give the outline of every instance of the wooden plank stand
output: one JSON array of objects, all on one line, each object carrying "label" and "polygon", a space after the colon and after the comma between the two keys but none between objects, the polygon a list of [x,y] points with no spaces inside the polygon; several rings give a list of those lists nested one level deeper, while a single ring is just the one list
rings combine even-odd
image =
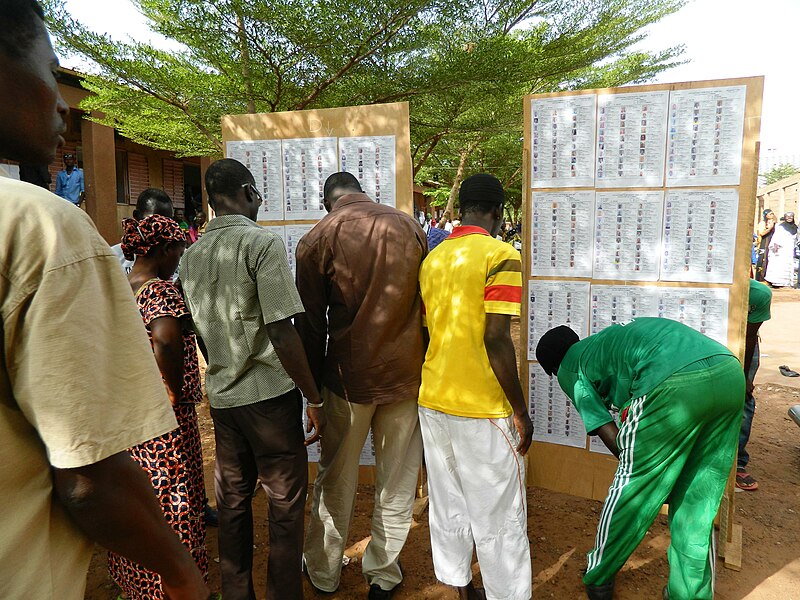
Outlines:
[{"label": "wooden plank stand", "polygon": [[[526,246],[523,250],[524,295],[520,330],[522,351],[529,354],[519,370],[534,422],[534,441],[529,462],[528,483],[545,489],[598,500],[604,499],[618,463],[613,457],[598,451],[576,436],[569,405],[558,386],[547,381],[532,352],[539,337],[547,328],[568,323],[583,337],[621,319],[604,315],[603,293],[642,298],[656,297],[695,298],[727,299],[727,347],[742,361],[748,308],[750,256],[756,188],[763,77],[745,78],[574,91],[533,95],[524,97],[523,198]],[[732,271],[718,267],[711,276],[686,263],[685,273],[678,273],[664,252],[686,237],[687,254],[690,243],[707,244],[696,223],[693,237],[690,217],[678,223],[678,200],[686,206],[697,197],[710,199],[704,225],[708,230],[708,273],[723,247],[732,248]],[[633,242],[619,230],[632,222],[623,207],[634,197],[639,204],[639,224],[662,201],[659,246],[646,234],[634,234],[637,256],[641,248],[658,253],[658,264],[645,274],[626,261]],[[718,553],[727,568],[742,569],[742,527],[734,523],[735,472],[731,472],[720,508]],[[711,231],[720,231],[719,220],[736,218],[736,227],[713,241]],[[608,241],[615,241],[618,269],[595,256],[607,257]],[[569,310],[556,299],[570,291],[574,321],[564,319]],[[727,136],[727,154],[713,156],[713,170],[708,152],[720,152],[719,138]],[[737,198],[735,216],[718,208],[735,204],[726,198]],[[608,223],[617,228],[616,241],[605,237]],[[740,154],[736,155],[739,122],[742,118]],[[640,308],[634,316],[671,316],[643,312]],[[590,232],[580,228],[588,217]],[[590,263],[580,263],[588,252]],[[718,328],[721,342],[726,330]]]}]

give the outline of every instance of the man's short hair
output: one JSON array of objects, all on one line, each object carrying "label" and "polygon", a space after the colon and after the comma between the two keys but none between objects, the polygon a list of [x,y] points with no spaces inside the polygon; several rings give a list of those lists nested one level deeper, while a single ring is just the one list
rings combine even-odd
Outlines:
[{"label": "man's short hair", "polygon": [[354,192],[361,192],[363,191],[357,178],[352,173],[346,172],[337,172],[328,177],[324,185],[324,197],[330,199],[330,195],[335,189],[339,188],[353,191]]},{"label": "man's short hair", "polygon": [[495,176],[485,173],[478,173],[468,178],[462,182],[459,192],[459,202],[461,213],[466,214],[472,212],[477,212],[485,214],[490,212],[495,208],[504,204],[505,196],[501,183]]},{"label": "man's short hair", "polygon": [[161,189],[157,188],[147,188],[139,194],[134,213],[137,219],[141,219],[156,214],[171,218],[173,215],[173,204],[171,199],[167,193]]},{"label": "man's short hair", "polygon": [[540,339],[535,350],[536,360],[539,362],[546,374],[551,375],[557,375],[559,367],[570,348],[581,339],[569,326],[561,325],[547,331]]},{"label": "man's short hair", "polygon": [[0,52],[11,58],[17,59],[24,56],[37,36],[44,31],[44,13],[42,8],[36,0],[3,0],[0,6]]},{"label": "man's short hair", "polygon": [[253,184],[255,183],[253,176],[249,170],[239,161],[227,158],[218,160],[211,164],[207,170],[205,176],[205,185],[209,197],[209,201],[213,206],[215,202],[215,198],[220,196],[234,198],[243,185],[248,183]]}]

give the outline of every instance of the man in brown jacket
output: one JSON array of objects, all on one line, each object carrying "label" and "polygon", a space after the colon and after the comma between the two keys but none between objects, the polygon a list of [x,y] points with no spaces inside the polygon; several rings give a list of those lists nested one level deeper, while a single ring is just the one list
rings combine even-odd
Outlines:
[{"label": "man in brown jacket", "polygon": [[421,442],[417,406],[423,350],[420,301],[417,285],[418,270],[427,248],[423,231],[411,217],[394,208],[376,203],[363,193],[357,179],[346,171],[329,176],[324,189],[324,203],[329,213],[300,242],[297,249],[297,286],[306,311],[295,321],[307,353],[309,364],[321,391],[327,423],[321,442],[321,454],[304,551],[305,566],[314,587],[330,593],[337,589],[355,501],[360,453],[371,427],[373,433],[376,457],[376,489],[370,541],[362,562],[370,599],[389,598],[403,576],[397,560],[410,528],[415,488],[421,457]]}]

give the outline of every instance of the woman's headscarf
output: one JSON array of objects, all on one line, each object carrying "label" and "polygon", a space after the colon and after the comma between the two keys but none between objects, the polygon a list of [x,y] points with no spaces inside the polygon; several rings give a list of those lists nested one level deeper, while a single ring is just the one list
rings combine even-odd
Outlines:
[{"label": "woman's headscarf", "polygon": [[121,243],[121,248],[127,261],[134,260],[135,256],[145,255],[153,248],[161,244],[175,242],[186,242],[186,234],[173,219],[159,215],[153,215],[138,221],[132,218],[123,220],[123,235]]},{"label": "woman's headscarf", "polygon": [[[796,235],[798,230],[798,226],[794,218],[794,212],[786,212],[783,217],[782,227],[788,231],[792,235]],[[791,223],[787,222],[785,218],[791,216],[793,220]]]}]

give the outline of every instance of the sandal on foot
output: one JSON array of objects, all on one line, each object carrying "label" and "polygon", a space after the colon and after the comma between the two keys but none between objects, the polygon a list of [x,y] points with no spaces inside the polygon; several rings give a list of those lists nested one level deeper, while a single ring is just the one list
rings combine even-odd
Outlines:
[{"label": "sandal on foot", "polygon": [[736,476],[736,481],[735,483],[737,488],[748,491],[754,491],[758,489],[759,485],[757,481],[751,476],[746,472],[741,471],[737,471]]},{"label": "sandal on foot", "polygon": [[783,376],[792,377],[800,377],[800,373],[798,373],[795,371],[791,369],[786,365],[782,365],[778,367],[780,372]]}]

